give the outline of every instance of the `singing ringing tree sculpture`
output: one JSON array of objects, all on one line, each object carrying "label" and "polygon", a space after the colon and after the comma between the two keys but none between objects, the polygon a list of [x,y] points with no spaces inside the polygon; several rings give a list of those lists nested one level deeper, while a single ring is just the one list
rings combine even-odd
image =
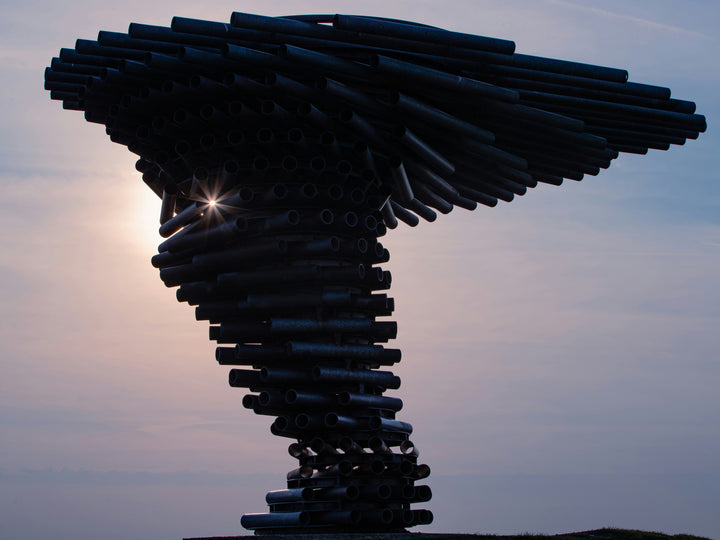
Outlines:
[{"label": "singing ringing tree sculpture", "polygon": [[622,152],[643,153],[696,138],[706,127],[692,102],[672,99],[667,88],[629,82],[624,70],[517,54],[511,41],[457,33],[409,22],[347,15],[268,17],[233,12],[230,24],[175,17],[170,28],[132,23],[127,34],[100,31],[97,41],[78,40],[74,49],[62,49],[45,73],[46,89],[68,109],[84,111],[86,120],[104,125],[109,137],[140,156],[136,166],[146,184],[162,199],[160,234],[165,237],[152,261],[167,287],[177,287],[177,299],[195,307],[196,319],[209,321],[218,363],[230,366],[229,385],[250,390],[241,403],[256,413],[273,417],[271,433],[294,440],[288,450],[299,466],[287,474],[287,488],[267,493],[268,513],[243,515],[242,525],[257,532],[394,531],[431,522],[431,512],[410,506],[431,499],[430,487],[416,482],[429,475],[429,466],[418,463],[410,424],[396,418],[403,402],[385,391],[399,389],[401,379],[388,369],[400,360],[400,351],[382,345],[396,336],[396,323],[382,319],[393,313],[389,273],[380,267],[390,256],[378,239],[401,220],[411,226],[459,206],[469,210],[511,200],[541,182],[552,184],[597,174]]}]

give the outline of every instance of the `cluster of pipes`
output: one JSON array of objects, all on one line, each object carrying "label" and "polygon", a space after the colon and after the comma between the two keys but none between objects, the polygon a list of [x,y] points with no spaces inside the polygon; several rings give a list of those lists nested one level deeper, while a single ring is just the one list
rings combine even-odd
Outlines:
[{"label": "cluster of pipes", "polygon": [[87,121],[103,125],[110,138],[139,156],[136,166],[146,184],[162,199],[159,253],[151,259],[165,285],[177,288],[177,299],[195,307],[196,319],[209,321],[218,363],[231,366],[229,385],[250,390],[241,403],[258,414],[273,416],[272,434],[293,439],[288,450],[299,466],[287,474],[287,488],[266,494],[270,512],[243,515],[242,526],[261,532],[391,531],[432,522],[431,511],[411,508],[411,504],[430,500],[431,488],[416,482],[430,475],[410,438],[413,426],[396,418],[403,401],[383,394],[400,386],[400,378],[386,368],[400,361],[400,351],[381,345],[396,336],[396,322],[376,319],[391,316],[390,273],[377,265],[388,261],[389,253],[378,240],[400,220],[412,226],[458,207],[469,209],[509,201],[541,182],[553,184],[597,174],[622,152],[644,153],[696,138],[706,125],[692,102],[672,99],[667,88],[628,82],[625,70],[516,54],[513,42],[454,32],[403,21],[343,15],[313,15],[275,18],[233,12],[230,24],[175,17],[170,28],[131,23],[128,34],[101,31],[96,41],[78,39],[74,49],[62,49],[45,73],[46,89],[68,109],[84,111]]}]

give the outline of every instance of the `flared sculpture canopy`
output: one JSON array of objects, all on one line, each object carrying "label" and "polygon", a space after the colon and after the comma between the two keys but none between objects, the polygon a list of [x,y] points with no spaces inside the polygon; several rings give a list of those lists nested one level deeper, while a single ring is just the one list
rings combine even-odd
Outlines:
[{"label": "flared sculpture canopy", "polygon": [[[175,17],[170,28],[132,23],[127,34],[100,31],[97,41],[77,40],[75,49],[62,49],[46,72],[46,86],[65,108],[84,111],[87,121],[104,125],[108,136],[140,156],[137,166],[149,186],[161,197],[169,185],[181,210],[197,198],[225,198],[249,181],[269,176],[275,181],[298,179],[319,183],[330,173],[381,186],[383,216],[387,227],[396,226],[396,217],[413,226],[420,217],[431,221],[456,206],[468,209],[512,200],[540,182],[553,184],[597,174],[622,152],[646,153],[649,148],[665,150],[705,131],[705,117],[695,114],[695,103],[671,98],[668,88],[629,82],[626,70],[518,54],[512,41],[453,32],[409,22],[347,15],[307,15],[275,18],[234,12],[229,24]],[[210,153],[222,178],[212,178],[213,193],[201,193],[200,184],[206,184]]]}]

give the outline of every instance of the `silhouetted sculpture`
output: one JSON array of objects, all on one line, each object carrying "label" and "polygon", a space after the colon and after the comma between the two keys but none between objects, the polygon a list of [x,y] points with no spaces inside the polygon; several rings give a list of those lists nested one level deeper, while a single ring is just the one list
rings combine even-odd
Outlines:
[{"label": "silhouetted sculpture", "polygon": [[390,274],[377,266],[390,258],[378,239],[401,221],[413,225],[459,206],[470,210],[521,195],[539,182],[554,184],[597,174],[622,152],[643,153],[696,138],[706,125],[692,102],[670,99],[670,89],[628,82],[624,70],[516,54],[513,42],[453,32],[408,22],[346,15],[272,18],[233,12],[230,24],[175,17],[170,28],[131,23],[128,35],[101,31],[97,41],[78,40],[75,49],[62,49],[46,72],[46,89],[68,109],[84,111],[86,120],[104,125],[110,138],[140,156],[136,166],[146,183],[162,199],[160,234],[166,238],[151,261],[168,287],[178,286],[177,298],[194,306],[197,320],[208,320],[218,363],[231,366],[230,386],[250,389],[242,404],[258,414],[273,416],[272,434],[294,439],[288,451],[300,464],[287,475],[287,489],[267,493],[268,513],[243,515],[242,525],[260,532],[390,531],[432,522],[431,512],[409,508],[432,497],[429,486],[415,484],[429,474],[410,439],[411,425],[395,418],[403,401],[383,394],[400,386],[400,379],[386,368],[400,361],[400,351],[381,345],[396,336],[396,323],[380,319],[393,313],[393,299],[380,292],[390,287]]}]

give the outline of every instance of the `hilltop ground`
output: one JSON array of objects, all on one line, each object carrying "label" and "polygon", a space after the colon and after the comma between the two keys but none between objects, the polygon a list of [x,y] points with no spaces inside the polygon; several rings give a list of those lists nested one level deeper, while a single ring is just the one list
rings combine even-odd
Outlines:
[{"label": "hilltop ground", "polygon": [[[520,535],[503,536],[499,535],[464,534],[436,534],[414,533],[374,534],[335,534],[313,535],[267,535],[263,537],[268,540],[311,540],[315,539],[330,540],[517,540],[540,539],[544,538],[562,540],[711,540],[707,538],[683,534],[675,535],[667,535],[662,533],[610,528],[554,535],[538,535],[527,533]],[[232,537],[210,537],[187,539],[183,540],[245,540],[263,538],[255,536],[234,536]]]}]

